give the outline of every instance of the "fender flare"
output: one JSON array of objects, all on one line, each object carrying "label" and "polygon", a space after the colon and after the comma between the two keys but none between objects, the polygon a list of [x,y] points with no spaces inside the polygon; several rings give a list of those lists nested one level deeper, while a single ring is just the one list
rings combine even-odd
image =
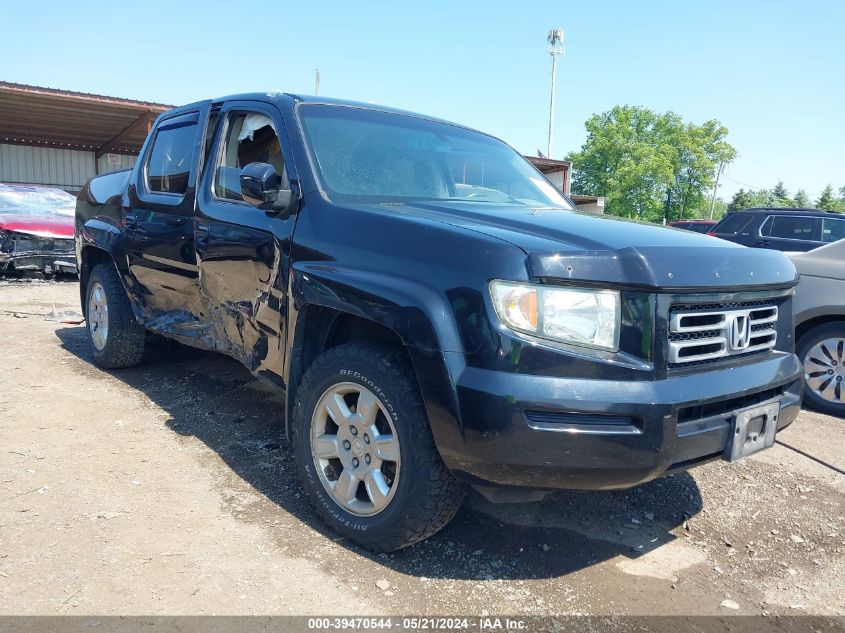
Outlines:
[{"label": "fender flare", "polygon": [[79,233],[81,245],[82,249],[89,247],[94,247],[106,252],[117,262],[118,255],[123,253],[123,234],[120,228],[108,221],[98,217],[94,217],[89,219],[83,224]]},{"label": "fender flare", "polygon": [[94,217],[87,220],[76,235],[79,241],[79,254],[77,263],[80,279],[80,294],[83,304],[86,281],[88,271],[84,265],[87,251],[94,250],[102,252],[113,262],[129,299],[134,313],[139,322],[143,322],[136,298],[128,283],[130,279],[127,260],[123,243],[124,232],[107,217]]},{"label": "fender flare", "polygon": [[299,262],[291,266],[291,291],[288,327],[289,352],[285,363],[286,405],[285,430],[289,438],[290,422],[296,395],[296,385],[291,384],[293,358],[298,354],[298,343],[304,335],[304,324],[298,320],[298,315],[309,306],[319,306],[368,320],[391,329],[403,343],[411,359],[437,447],[451,446],[462,442],[462,427],[457,399],[456,381],[464,367],[464,350],[455,316],[446,296],[417,281],[400,278],[384,273],[323,263]]}]

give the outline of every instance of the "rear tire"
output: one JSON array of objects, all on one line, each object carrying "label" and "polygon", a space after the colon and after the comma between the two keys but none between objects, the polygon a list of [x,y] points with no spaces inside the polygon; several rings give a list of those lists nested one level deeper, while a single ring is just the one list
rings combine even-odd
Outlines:
[{"label": "rear tire", "polygon": [[292,423],[292,439],[302,485],[319,516],[337,533],[367,549],[378,552],[389,552],[411,545],[434,534],[453,518],[463,500],[464,488],[443,464],[434,442],[410,362],[402,351],[379,343],[357,342],[330,349],[315,360],[306,373],[297,394]]},{"label": "rear tire", "polygon": [[102,368],[111,369],[134,367],[140,363],[144,352],[145,330],[136,320],[123,286],[113,264],[109,263],[102,263],[95,266],[90,272],[85,298],[86,332],[94,363]]},{"label": "rear tire", "polygon": [[827,414],[845,418],[845,343],[845,322],[840,321],[816,326],[801,337],[796,346],[796,353],[803,364],[805,373],[804,402],[814,409]]}]

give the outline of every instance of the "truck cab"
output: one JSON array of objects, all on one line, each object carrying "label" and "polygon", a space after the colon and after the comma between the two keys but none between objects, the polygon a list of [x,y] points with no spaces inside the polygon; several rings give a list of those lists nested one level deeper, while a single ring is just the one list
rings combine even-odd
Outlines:
[{"label": "truck cab", "polygon": [[531,499],[555,489],[608,489],[628,487],[714,459],[737,460],[772,445],[777,432],[795,419],[800,406],[803,372],[793,352],[792,295],[798,278],[791,261],[776,251],[750,249],[702,235],[576,212],[572,204],[517,152],[496,138],[455,124],[380,106],[279,93],[262,93],[202,101],[160,115],[133,170],[94,177],[78,196],[76,220],[76,251],[92,359],[105,369],[127,368],[142,362],[146,331],[237,358],[258,378],[286,392],[285,411],[270,411],[293,446],[301,482],[319,515],[340,534],[374,551],[391,551],[424,539],[450,521],[469,485],[496,501]]}]

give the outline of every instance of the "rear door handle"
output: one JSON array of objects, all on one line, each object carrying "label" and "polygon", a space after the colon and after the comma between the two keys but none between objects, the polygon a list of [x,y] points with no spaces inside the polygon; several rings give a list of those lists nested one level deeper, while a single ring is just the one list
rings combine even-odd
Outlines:
[{"label": "rear door handle", "polygon": [[195,244],[198,249],[204,249],[207,247],[210,235],[210,226],[203,224],[197,224],[195,227]]},{"label": "rear door handle", "polygon": [[137,227],[137,217],[133,214],[129,213],[124,215],[124,225],[126,229],[133,229]]},{"label": "rear door handle", "polygon": [[176,226],[182,225],[186,221],[185,217],[173,215],[162,215],[162,222],[167,225]]}]

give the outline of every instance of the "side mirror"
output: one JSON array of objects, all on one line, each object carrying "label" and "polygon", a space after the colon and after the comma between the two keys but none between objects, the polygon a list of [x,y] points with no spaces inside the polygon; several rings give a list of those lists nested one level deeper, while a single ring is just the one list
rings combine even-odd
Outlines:
[{"label": "side mirror", "polygon": [[274,167],[268,163],[253,162],[243,168],[240,175],[240,183],[243,200],[260,208],[272,208],[279,196],[279,179]]}]

